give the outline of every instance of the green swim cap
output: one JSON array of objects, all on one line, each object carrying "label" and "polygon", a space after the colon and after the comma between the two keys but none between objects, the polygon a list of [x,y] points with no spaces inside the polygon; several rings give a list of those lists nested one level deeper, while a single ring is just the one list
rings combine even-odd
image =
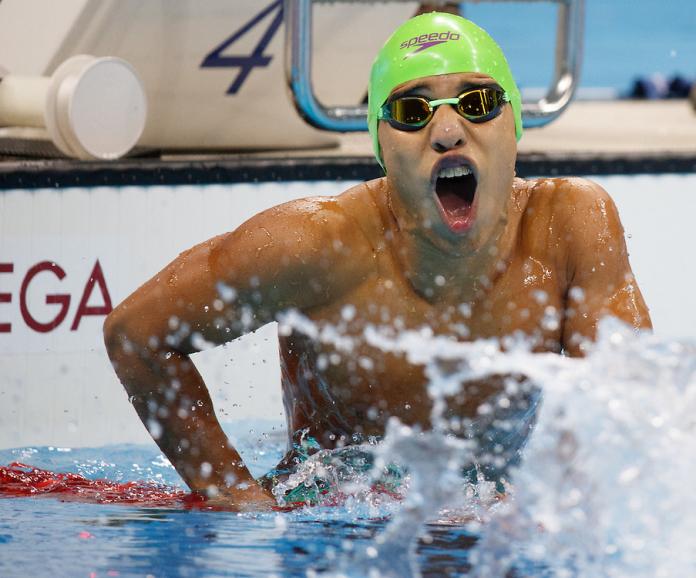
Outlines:
[{"label": "green swim cap", "polygon": [[368,90],[368,129],[372,138],[374,151],[379,163],[383,166],[377,132],[379,111],[394,88],[406,82],[423,77],[453,73],[474,72],[486,74],[496,81],[507,94],[513,108],[517,141],[522,137],[521,97],[503,52],[489,34],[469,20],[449,13],[430,12],[411,18],[396,30],[381,49],[373,63]]}]

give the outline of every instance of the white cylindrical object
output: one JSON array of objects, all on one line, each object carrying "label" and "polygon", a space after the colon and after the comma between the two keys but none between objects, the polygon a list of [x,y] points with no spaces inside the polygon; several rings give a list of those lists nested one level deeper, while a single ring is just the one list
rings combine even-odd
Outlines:
[{"label": "white cylindrical object", "polygon": [[111,57],[97,58],[85,55],[76,55],[64,61],[50,78],[10,75],[0,68],[0,126],[29,127],[45,127],[55,146],[67,156],[83,159],[116,159],[126,154],[135,146],[145,127],[147,106],[144,88],[134,69],[124,60]]},{"label": "white cylindrical object", "polygon": [[44,113],[46,93],[50,82],[50,78],[40,77],[27,77],[8,74],[0,82],[0,126],[45,127]]},{"label": "white cylindrical object", "polygon": [[134,69],[125,60],[109,57],[98,58],[80,55],[66,60],[53,74],[46,98],[46,125],[56,145],[67,154],[83,159],[114,159],[123,156],[135,146],[145,126],[147,106],[145,91]]}]

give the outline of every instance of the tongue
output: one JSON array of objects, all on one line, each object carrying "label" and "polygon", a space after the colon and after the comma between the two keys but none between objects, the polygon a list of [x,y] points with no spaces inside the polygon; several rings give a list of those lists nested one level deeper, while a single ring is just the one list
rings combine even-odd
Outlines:
[{"label": "tongue", "polygon": [[472,205],[455,193],[446,192],[448,193],[439,195],[440,202],[448,217],[453,218],[466,216]]}]

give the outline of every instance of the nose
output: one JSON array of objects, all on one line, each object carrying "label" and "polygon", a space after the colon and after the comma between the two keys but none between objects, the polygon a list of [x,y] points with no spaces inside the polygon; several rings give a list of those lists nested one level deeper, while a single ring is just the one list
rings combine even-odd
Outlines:
[{"label": "nose", "polygon": [[446,104],[438,106],[430,123],[430,143],[433,150],[440,153],[465,145],[466,137],[465,129],[463,125],[464,119],[456,112],[452,106]]}]

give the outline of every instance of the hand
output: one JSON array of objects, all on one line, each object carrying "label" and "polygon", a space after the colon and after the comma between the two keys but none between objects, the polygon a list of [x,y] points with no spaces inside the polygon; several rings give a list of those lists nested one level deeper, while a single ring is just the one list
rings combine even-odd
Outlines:
[{"label": "hand", "polygon": [[218,510],[241,512],[254,511],[269,511],[278,505],[271,492],[263,488],[256,482],[246,484],[242,484],[230,488],[220,489],[216,495],[209,494],[202,506]]}]

